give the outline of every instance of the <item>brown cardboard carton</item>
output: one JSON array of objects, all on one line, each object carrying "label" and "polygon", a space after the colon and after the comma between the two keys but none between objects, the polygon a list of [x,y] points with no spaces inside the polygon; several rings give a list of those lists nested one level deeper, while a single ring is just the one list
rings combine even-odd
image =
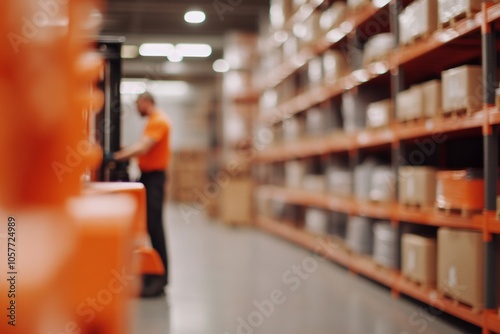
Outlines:
[{"label": "brown cardboard carton", "polygon": [[224,223],[241,225],[242,224],[251,224],[253,217],[253,207],[252,203],[253,193],[253,181],[249,178],[232,178],[225,187],[222,187],[219,204],[219,214],[221,219]]},{"label": "brown cardboard carton", "polygon": [[482,234],[479,232],[464,230],[445,228],[438,229],[438,278],[437,287],[440,292],[456,300],[471,306],[479,310],[483,305],[484,297],[483,284],[484,256]]},{"label": "brown cardboard carton", "polygon": [[468,14],[480,11],[481,9],[481,4],[482,0],[439,0],[438,11],[438,18],[440,23],[446,23],[450,21],[450,20],[463,14]]},{"label": "brown cardboard carton", "polygon": [[423,36],[427,36],[437,29],[437,0],[416,0],[406,7],[399,16],[400,28],[401,28],[400,35],[400,40],[401,44],[405,45],[419,37]]},{"label": "brown cardboard carton", "polygon": [[396,119],[399,121],[406,121],[418,119],[422,118],[424,115],[423,93],[421,85],[416,85],[411,87],[407,90],[398,93],[396,101],[397,106],[397,110]]},{"label": "brown cardboard carton", "polygon": [[404,234],[402,238],[402,266],[401,270],[403,276],[411,280],[430,287],[435,286],[436,282],[436,277],[437,265],[436,261],[437,249],[437,244],[436,239],[410,234]]},{"label": "brown cardboard carton", "polygon": [[407,205],[425,207],[429,207],[434,206],[436,193],[436,169],[431,167],[419,166],[404,166],[399,168],[399,203]]},{"label": "brown cardboard carton", "polygon": [[442,92],[443,112],[447,113],[448,112],[464,110],[468,112],[479,110],[482,106],[482,70],[481,66],[464,65],[459,67],[447,70],[442,72]]},{"label": "brown cardboard carton", "polygon": [[427,117],[432,117],[437,116],[441,113],[442,105],[442,95],[441,93],[442,89],[441,80],[432,80],[421,84],[424,102],[424,115]]},{"label": "brown cardboard carton", "polygon": [[386,99],[381,101],[375,102],[369,104],[367,110],[367,127],[372,128],[384,127],[389,125],[389,121],[392,108],[392,104],[390,99]]}]

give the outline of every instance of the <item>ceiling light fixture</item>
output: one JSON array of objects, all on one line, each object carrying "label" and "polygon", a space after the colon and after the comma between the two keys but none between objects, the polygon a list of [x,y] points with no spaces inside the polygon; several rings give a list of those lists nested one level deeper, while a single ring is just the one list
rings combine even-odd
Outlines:
[{"label": "ceiling light fixture", "polygon": [[184,58],[181,52],[176,48],[167,56],[167,57],[170,62],[181,62],[183,59]]},{"label": "ceiling light fixture", "polygon": [[209,57],[212,53],[212,49],[210,45],[206,44],[194,44],[182,43],[176,45],[176,50],[184,57]]},{"label": "ceiling light fixture", "polygon": [[172,53],[174,49],[173,45],[169,43],[145,43],[140,46],[139,50],[139,54],[142,56],[147,56],[166,57]]},{"label": "ceiling light fixture", "polygon": [[205,21],[206,17],[205,13],[202,11],[196,10],[192,10],[187,12],[186,12],[184,16],[184,20],[189,23],[193,24],[197,24],[201,23]]},{"label": "ceiling light fixture", "polygon": [[226,60],[222,59],[217,59],[213,64],[213,69],[215,72],[222,73],[228,72],[230,69],[230,65]]}]

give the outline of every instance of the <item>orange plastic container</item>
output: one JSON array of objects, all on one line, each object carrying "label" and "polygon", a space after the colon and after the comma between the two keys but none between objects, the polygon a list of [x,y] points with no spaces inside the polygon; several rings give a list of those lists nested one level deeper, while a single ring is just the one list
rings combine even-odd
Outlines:
[{"label": "orange plastic container", "polygon": [[437,172],[437,182],[436,205],[438,208],[447,210],[452,209],[456,209],[470,211],[478,211],[484,209],[484,179],[481,170],[475,169],[466,169],[468,170],[446,171],[441,171]]}]

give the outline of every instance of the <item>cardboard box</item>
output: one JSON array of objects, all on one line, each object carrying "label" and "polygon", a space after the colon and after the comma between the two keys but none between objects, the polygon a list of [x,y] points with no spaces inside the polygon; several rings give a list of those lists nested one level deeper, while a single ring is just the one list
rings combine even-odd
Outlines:
[{"label": "cardboard box", "polygon": [[348,8],[353,9],[358,9],[370,3],[372,1],[368,0],[347,0],[347,4]]},{"label": "cardboard box", "polygon": [[440,80],[431,80],[420,85],[422,91],[423,97],[423,101],[424,117],[433,117],[437,116],[441,114],[442,104],[442,86]]},{"label": "cardboard box", "polygon": [[456,300],[464,303],[478,309],[482,308],[484,299],[483,273],[484,269],[484,245],[481,232],[446,228],[440,228],[438,231],[438,268],[437,287],[440,292]]},{"label": "cardboard box", "polygon": [[385,267],[392,268],[397,268],[399,259],[398,234],[398,229],[390,224],[390,222],[376,222],[373,227],[373,257],[374,261],[381,265]]},{"label": "cardboard box", "polygon": [[371,254],[372,250],[373,236],[372,227],[372,223],[370,219],[363,217],[350,217],[347,224],[346,239],[346,244],[350,249],[359,254]]},{"label": "cardboard box", "polygon": [[317,40],[321,35],[322,31],[320,27],[320,21],[321,15],[319,11],[314,11],[308,18],[304,23],[305,29],[305,34],[303,38],[302,39],[303,41],[306,45],[311,43]]},{"label": "cardboard box", "polygon": [[397,121],[408,121],[423,118],[424,114],[424,101],[422,88],[419,84],[411,87],[407,90],[398,93],[396,101],[397,110],[396,117]]},{"label": "cardboard box", "polygon": [[429,287],[435,287],[437,276],[437,263],[436,259],[437,255],[437,240],[434,238],[430,238],[412,234],[404,234],[402,237],[402,265],[401,269],[402,275],[410,280]]},{"label": "cardboard box", "polygon": [[328,216],[326,211],[321,209],[313,208],[305,208],[305,228],[308,232],[319,235],[326,235],[328,228]]},{"label": "cardboard box", "polygon": [[305,131],[305,122],[304,118],[298,116],[294,116],[294,117],[287,119],[283,122],[283,138],[285,142],[288,141],[292,141],[297,140],[301,138]]},{"label": "cardboard box", "polygon": [[229,224],[241,225],[252,224],[253,216],[253,190],[254,188],[252,179],[248,178],[232,178],[226,187],[222,187],[219,204],[219,208],[220,218],[222,222]]},{"label": "cardboard box", "polygon": [[482,76],[482,70],[481,66],[464,65],[459,67],[448,70],[442,72],[442,93],[443,113],[464,110],[471,112],[481,109],[482,105],[482,95],[483,91]]},{"label": "cardboard box", "polygon": [[419,37],[429,35],[437,29],[437,0],[416,0],[406,7],[399,16],[400,30],[400,44],[404,45],[409,43]]},{"label": "cardboard box", "polygon": [[291,35],[290,35],[284,43],[283,46],[283,58],[286,60],[298,54],[299,50],[299,45],[298,40],[295,36]]},{"label": "cardboard box", "polygon": [[355,197],[359,200],[369,200],[370,196],[371,185],[373,172],[377,165],[376,161],[372,159],[367,159],[361,164],[355,167],[354,172],[354,193]]},{"label": "cardboard box", "polygon": [[269,13],[270,14],[269,18],[272,26],[275,30],[279,30],[283,28],[286,22],[292,14],[293,9],[289,0],[271,0],[271,9]]},{"label": "cardboard box", "polygon": [[439,23],[443,24],[448,22],[452,19],[465,14],[477,12],[481,11],[481,6],[482,0],[438,0],[438,15]]},{"label": "cardboard box", "polygon": [[321,84],[323,80],[323,61],[322,57],[316,57],[312,59],[311,59],[308,64],[308,71],[309,87],[312,87],[317,86]]},{"label": "cardboard box", "polygon": [[323,67],[324,79],[325,83],[329,84],[333,84],[343,77],[349,73],[350,67],[345,56],[339,51],[335,50],[327,50],[323,55]]},{"label": "cardboard box", "polygon": [[326,188],[326,180],[324,175],[313,175],[312,174],[304,176],[302,184],[304,189],[313,192],[325,192]]},{"label": "cardboard box", "polygon": [[374,36],[369,39],[366,43],[364,48],[363,63],[366,65],[373,62],[382,60],[396,47],[395,43],[396,39],[392,33],[382,33]]},{"label": "cardboard box", "polygon": [[338,26],[339,24],[343,22],[347,14],[347,5],[343,2],[334,2],[330,7],[321,14],[320,21],[319,23],[320,27],[323,31],[327,31]]},{"label": "cardboard box", "polygon": [[351,170],[336,167],[332,167],[327,169],[326,173],[327,183],[327,189],[329,192],[338,196],[347,197],[351,196],[353,192],[353,174]]},{"label": "cardboard box", "polygon": [[396,177],[392,167],[388,166],[378,166],[373,169],[371,177],[371,185],[369,194],[369,198],[371,201],[389,203],[394,201],[395,197],[395,185]]},{"label": "cardboard box", "polygon": [[436,169],[431,167],[419,166],[403,166],[399,168],[399,181],[398,188],[399,186],[398,197],[399,203],[412,206],[426,207],[430,207],[434,206],[436,195]]},{"label": "cardboard box", "polygon": [[367,119],[366,124],[368,128],[375,128],[384,127],[389,125],[390,116],[392,112],[392,103],[390,99],[386,99],[381,101],[370,103],[367,108]]},{"label": "cardboard box", "polygon": [[306,171],[306,166],[304,161],[295,160],[293,161],[287,161],[285,164],[285,186],[289,188],[302,188],[303,181]]}]

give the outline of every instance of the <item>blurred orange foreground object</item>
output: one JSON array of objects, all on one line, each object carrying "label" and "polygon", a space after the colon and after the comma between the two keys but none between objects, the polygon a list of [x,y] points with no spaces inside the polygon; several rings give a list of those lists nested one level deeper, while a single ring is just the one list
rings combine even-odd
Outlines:
[{"label": "blurred orange foreground object", "polygon": [[142,274],[162,274],[166,271],[158,253],[151,246],[147,231],[146,210],[146,193],[143,183],[125,182],[96,182],[94,183],[89,183],[83,192],[88,196],[107,194],[128,194],[134,198],[137,209],[135,213],[133,226],[134,236],[134,259],[137,267],[137,273]]},{"label": "blurred orange foreground object", "polygon": [[0,263],[2,270],[0,282],[0,308],[2,312],[0,333],[43,334],[77,333],[84,334],[128,334],[127,301],[139,285],[132,269],[133,242],[135,234],[136,200],[124,194],[109,196],[82,196],[82,174],[97,165],[101,156],[101,149],[88,139],[86,124],[88,117],[84,112],[98,110],[104,98],[94,87],[102,68],[102,62],[96,57],[90,38],[97,35],[102,17],[98,0],[1,0],[0,5],[2,16],[0,23],[0,57],[0,248],[11,253],[8,265],[6,252]]}]

